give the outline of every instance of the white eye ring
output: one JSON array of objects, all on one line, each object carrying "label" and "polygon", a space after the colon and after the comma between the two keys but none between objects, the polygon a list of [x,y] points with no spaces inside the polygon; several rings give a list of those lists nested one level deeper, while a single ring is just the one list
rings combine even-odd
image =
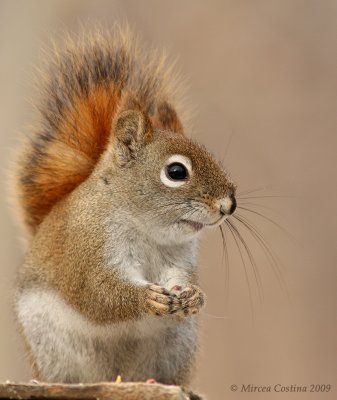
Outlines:
[{"label": "white eye ring", "polygon": [[173,180],[169,177],[167,173],[167,166],[173,163],[177,163],[181,164],[186,168],[188,172],[188,176],[190,177],[192,172],[192,166],[191,161],[188,157],[181,155],[177,154],[169,157],[165,163],[165,164],[160,173],[160,178],[162,182],[165,186],[174,188],[179,187],[183,185],[188,181],[186,180]]}]

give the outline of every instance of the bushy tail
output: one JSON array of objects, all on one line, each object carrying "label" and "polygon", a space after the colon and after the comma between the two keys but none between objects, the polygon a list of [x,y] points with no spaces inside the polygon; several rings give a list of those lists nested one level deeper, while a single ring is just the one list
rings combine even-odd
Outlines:
[{"label": "bushy tail", "polygon": [[137,106],[147,113],[155,128],[183,133],[183,127],[172,104],[177,87],[176,80],[170,72],[170,67],[165,65],[165,57],[155,51],[143,52],[134,36],[130,34],[128,29],[115,28],[110,32],[98,32],[84,33],[74,39],[66,38],[60,51],[55,48],[48,58],[48,67],[43,75],[42,94],[39,108],[41,116],[40,125],[31,136],[21,159],[18,177],[18,189],[25,221],[32,233],[57,202],[69,193],[89,176],[106,146],[110,135],[114,117],[119,110]]}]

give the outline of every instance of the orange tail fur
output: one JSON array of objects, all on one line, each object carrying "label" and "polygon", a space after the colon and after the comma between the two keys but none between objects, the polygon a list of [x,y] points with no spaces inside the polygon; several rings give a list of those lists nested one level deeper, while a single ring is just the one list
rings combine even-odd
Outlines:
[{"label": "orange tail fur", "polygon": [[176,87],[171,83],[175,81],[168,72],[170,68],[165,67],[163,56],[155,52],[143,53],[135,42],[135,38],[126,31],[116,29],[111,33],[83,33],[81,39],[75,40],[67,39],[64,49],[52,53],[47,71],[40,104],[41,125],[31,137],[25,149],[18,175],[19,200],[23,209],[25,222],[31,231],[35,232],[37,227],[55,204],[79,185],[89,176],[106,146],[110,136],[113,119],[120,108],[131,108],[134,102],[149,116],[155,128],[183,133],[183,127],[170,101],[173,101]]}]

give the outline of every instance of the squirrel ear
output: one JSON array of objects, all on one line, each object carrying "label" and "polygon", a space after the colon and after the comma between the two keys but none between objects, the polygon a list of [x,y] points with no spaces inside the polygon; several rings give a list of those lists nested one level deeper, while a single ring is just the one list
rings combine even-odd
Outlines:
[{"label": "squirrel ear", "polygon": [[153,128],[150,120],[144,113],[138,110],[128,110],[120,113],[117,117],[115,125],[114,134],[115,144],[118,157],[122,163],[125,163],[136,157],[138,151],[151,142],[153,135]]}]

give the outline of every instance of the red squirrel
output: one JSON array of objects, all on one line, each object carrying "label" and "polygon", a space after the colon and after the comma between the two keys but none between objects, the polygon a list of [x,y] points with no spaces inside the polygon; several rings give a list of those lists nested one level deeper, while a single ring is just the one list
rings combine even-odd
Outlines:
[{"label": "red squirrel", "polygon": [[41,83],[40,123],[24,147],[17,173],[17,195],[30,236],[24,264],[19,271],[15,303],[17,318],[36,379],[67,383],[113,380],[120,374],[125,381],[143,381],[151,377],[161,383],[181,385],[189,390],[198,344],[198,314],[205,301],[205,295],[199,286],[196,256],[196,245],[201,232],[210,227],[217,227],[234,212],[236,187],[222,167],[205,148],[185,136],[183,122],[175,105],[175,78],[161,56],[154,52],[146,52],[130,34],[120,29],[109,32],[83,32],[81,38],[69,39],[50,56],[48,68]]}]

